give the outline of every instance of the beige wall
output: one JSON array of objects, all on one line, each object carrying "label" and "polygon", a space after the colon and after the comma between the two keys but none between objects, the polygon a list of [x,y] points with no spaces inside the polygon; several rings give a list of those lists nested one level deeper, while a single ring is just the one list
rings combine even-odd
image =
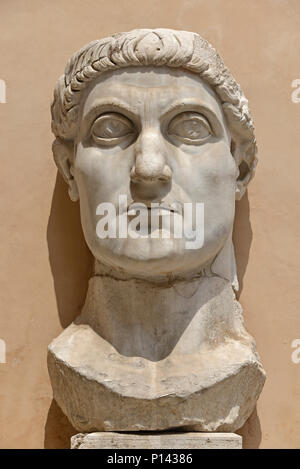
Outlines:
[{"label": "beige wall", "polygon": [[238,204],[235,238],[241,290],[240,300],[243,306],[248,330],[254,335],[268,378],[255,413],[242,430],[246,447],[277,448],[300,447],[300,366],[291,362],[291,341],[300,337],[299,241],[300,105],[291,102],[291,81],[300,77],[299,53],[300,33],[300,0],[14,0],[0,0],[0,77],[7,83],[7,104],[0,104],[0,152],[1,156],[0,187],[0,245],[1,249],[0,336],[7,343],[7,364],[0,364],[0,448],[66,447],[73,430],[52,400],[52,395],[46,367],[47,344],[77,315],[84,298],[90,267],[90,258],[80,231],[78,205],[68,201],[65,184],[56,175],[56,169],[52,160],[49,107],[54,85],[71,53],[90,41],[114,32],[143,27],[168,27],[199,32],[216,47],[242,86],[249,100],[255,121],[260,160],[256,175],[245,198]]}]

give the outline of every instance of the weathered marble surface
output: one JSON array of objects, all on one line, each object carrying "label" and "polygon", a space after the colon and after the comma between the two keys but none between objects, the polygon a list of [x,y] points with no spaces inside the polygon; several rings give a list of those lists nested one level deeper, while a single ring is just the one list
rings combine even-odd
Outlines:
[{"label": "weathered marble surface", "polygon": [[[235,300],[230,283],[217,277],[195,281],[194,293],[190,298],[180,295],[179,286],[160,288],[160,295],[155,295],[156,286],[142,285],[133,281],[120,281],[107,277],[92,277],[88,295],[93,304],[87,304],[78,320],[70,326],[50,345],[48,363],[55,398],[75,428],[83,432],[98,430],[107,431],[163,430],[175,427],[201,431],[236,431],[250,415],[264,383],[264,373],[256,353],[253,340],[246,332],[243,326],[240,304]],[[130,323],[140,325],[140,331],[136,331],[136,340],[131,340]],[[158,332],[147,325],[157,324],[161,332],[168,328],[168,334]],[[168,305],[168,315],[160,316],[162,305]],[[136,298],[134,314],[130,316],[132,298]],[[97,309],[100,300],[98,294],[101,298],[101,309]],[[126,314],[116,314],[116,309]],[[100,335],[99,321],[103,329]],[[180,314],[184,307],[185,314]]]},{"label": "weathered marble surface", "polygon": [[[232,290],[238,288],[232,236],[236,199],[240,199],[254,173],[257,159],[253,124],[245,96],[216,51],[196,33],[160,29],[131,31],[91,43],[72,56],[56,88],[52,111],[52,128],[56,138],[53,147],[55,161],[68,186],[71,199],[80,202],[81,222],[86,241],[95,259],[95,267],[81,316],[49,345],[48,364],[55,399],[78,431],[154,431],[178,428],[188,431],[232,432],[242,426],[253,410],[265,380],[265,375],[252,338],[244,328],[241,308]],[[119,226],[122,215],[131,215],[132,203],[143,204],[147,217],[149,234],[154,232],[158,237],[101,237],[98,232],[99,214],[98,207],[102,202],[116,207],[115,220]],[[167,230],[152,224],[153,203],[164,203],[160,221],[168,214],[173,224],[187,220],[187,210],[177,211],[172,207],[189,203],[194,208],[201,203],[204,207],[203,242],[189,247],[189,236],[167,238],[162,236]],[[121,207],[119,195],[125,196],[129,206]]]}]

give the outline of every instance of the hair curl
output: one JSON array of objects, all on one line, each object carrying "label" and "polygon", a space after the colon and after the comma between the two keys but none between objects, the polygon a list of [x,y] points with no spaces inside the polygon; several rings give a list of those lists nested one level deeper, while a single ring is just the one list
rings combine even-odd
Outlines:
[{"label": "hair curl", "polygon": [[92,80],[100,76],[103,72],[131,66],[165,66],[184,69],[193,72],[203,79],[214,91],[219,98],[228,123],[232,138],[232,152],[239,167],[240,173],[237,183],[240,196],[245,192],[247,184],[253,176],[257,162],[257,149],[253,123],[247,101],[240,87],[214,48],[204,39],[196,33],[163,29],[139,29],[128,32],[115,34],[107,38],[94,41],[88,44],[74,54],[68,61],[64,75],[60,77],[54,92],[54,100],[51,108],[52,118],[52,130],[57,139],[72,141],[76,135],[79,105],[82,92]]}]

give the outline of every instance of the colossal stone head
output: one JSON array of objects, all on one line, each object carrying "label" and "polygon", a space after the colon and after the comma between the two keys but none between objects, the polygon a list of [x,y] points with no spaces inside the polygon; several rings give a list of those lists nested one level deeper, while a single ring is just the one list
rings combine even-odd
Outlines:
[{"label": "colossal stone head", "polygon": [[[96,260],[94,273],[90,280],[86,300],[80,316],[49,345],[48,364],[54,397],[77,431],[156,431],[178,428],[188,431],[234,431],[242,426],[253,410],[264,383],[265,375],[253,339],[244,328],[241,305],[235,299],[232,285],[237,289],[232,234],[236,200],[242,197],[256,167],[256,144],[247,101],[242,91],[212,46],[195,33],[162,29],[130,31],[92,42],[73,55],[56,87],[52,109],[52,129],[56,138],[53,145],[54,160],[68,185],[71,199],[80,201],[81,222],[86,241]],[[177,228],[184,228],[178,237]]]},{"label": "colossal stone head", "polygon": [[[135,30],[92,42],[73,55],[56,87],[52,109],[52,128],[56,138],[53,147],[55,162],[68,185],[71,200],[80,200],[82,226],[88,246],[96,259],[111,267],[116,267],[137,276],[178,275],[190,274],[213,268],[227,278],[234,280],[231,241],[235,199],[240,199],[254,173],[256,162],[256,147],[252,121],[244,94],[215,50],[208,42],[195,33],[162,29],[149,30]],[[194,207],[198,203],[203,204],[204,227],[203,242],[189,249],[186,237],[141,236],[136,238],[118,236],[102,238],[96,232],[99,219],[98,204],[111,203],[116,207],[116,225],[120,226],[120,217],[135,204],[146,204],[150,221],[151,204],[158,203],[166,207],[158,213],[166,212],[173,217],[173,224],[182,217],[184,225],[187,214],[181,208],[188,202]],[[120,205],[120,194],[127,197],[128,205]],[[222,261],[224,255],[230,257],[232,261]],[[149,220],[149,230],[155,230]],[[193,227],[196,219],[193,211]]]}]

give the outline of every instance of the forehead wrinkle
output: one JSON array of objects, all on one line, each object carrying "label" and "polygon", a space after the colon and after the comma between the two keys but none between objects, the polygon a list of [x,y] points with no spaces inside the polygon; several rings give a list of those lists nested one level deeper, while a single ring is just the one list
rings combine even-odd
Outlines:
[{"label": "forehead wrinkle", "polygon": [[167,92],[170,87],[166,86],[163,90],[163,96],[160,96],[159,91],[161,87],[142,88],[135,85],[131,85],[120,83],[113,83],[101,89],[97,86],[91,90],[83,104],[82,113],[82,118],[85,118],[91,114],[95,113],[102,108],[111,106],[122,109],[130,113],[136,114],[141,116],[145,116],[151,114],[156,114],[156,109],[160,114],[162,106],[166,103],[166,98],[171,103],[174,99],[174,93]]},{"label": "forehead wrinkle", "polygon": [[[206,108],[222,122],[223,112],[221,104],[219,100],[210,87],[201,81],[196,82],[186,75],[179,77],[166,76],[167,82],[154,86],[148,86],[151,84],[148,79],[146,84],[124,82],[122,79],[137,81],[142,78],[134,74],[126,75],[109,76],[104,80],[94,83],[92,89],[87,90],[86,101],[83,101],[83,117],[90,113],[97,112],[94,107],[108,106],[110,105],[122,108],[128,112],[143,118],[153,117],[151,120],[166,114],[171,110],[177,107],[191,105]],[[154,80],[157,80],[157,76],[154,76]],[[182,83],[187,80],[189,83]]]},{"label": "forehead wrinkle", "polygon": [[[113,82],[109,83],[105,82],[96,83],[93,88],[89,90],[87,97],[88,98],[101,90],[101,94],[107,95],[110,90],[113,97],[119,92],[123,93],[122,92],[122,88],[128,88],[131,92],[134,88],[136,92],[147,93],[153,91],[159,91],[161,88],[165,94],[166,90],[174,90],[177,97],[179,91],[184,95],[189,90],[196,94],[200,93],[208,95],[216,101],[219,102],[218,98],[210,87],[204,83],[200,82],[196,84],[184,84],[172,83],[164,84],[162,83],[158,85],[150,86],[146,84],[128,83],[112,81]],[[127,96],[128,91],[129,90],[125,91]],[[187,90],[183,93],[182,92],[183,90]]]}]

